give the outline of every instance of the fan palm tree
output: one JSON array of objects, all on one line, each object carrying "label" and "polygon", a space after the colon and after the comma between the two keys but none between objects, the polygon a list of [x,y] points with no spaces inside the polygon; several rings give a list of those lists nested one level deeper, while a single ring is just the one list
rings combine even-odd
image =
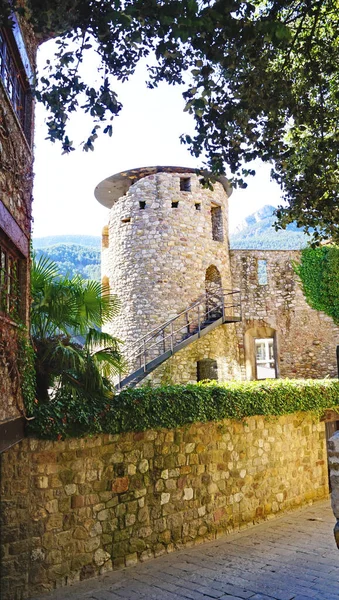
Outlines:
[{"label": "fan palm tree", "polygon": [[118,340],[107,333],[101,331],[101,327],[115,316],[119,309],[119,303],[116,296],[112,295],[106,287],[97,282],[85,280],[79,276],[71,278],[61,276],[55,263],[46,257],[41,257],[37,262],[33,257],[31,275],[31,335],[36,355],[37,401],[48,402],[53,397],[62,396],[95,401],[96,398],[110,398],[113,394],[113,387],[109,378],[121,370],[122,360],[118,345]]}]

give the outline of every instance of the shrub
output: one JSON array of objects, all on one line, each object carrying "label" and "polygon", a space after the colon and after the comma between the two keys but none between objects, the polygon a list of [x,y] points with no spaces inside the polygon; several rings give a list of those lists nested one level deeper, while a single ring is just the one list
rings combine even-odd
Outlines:
[{"label": "shrub", "polygon": [[70,402],[68,396],[46,404],[36,404],[34,411],[35,419],[29,423],[29,433],[40,438],[57,439],[104,433],[118,433],[130,431],[142,431],[148,429],[173,428],[194,422],[216,421],[226,418],[241,420],[247,417],[258,415],[282,415],[302,411],[312,411],[319,415],[325,409],[335,408],[339,406],[339,381],[326,379],[324,380],[270,380],[250,382],[232,382],[221,384],[214,383],[164,386],[156,388],[146,386],[135,389],[128,389],[115,396],[112,401],[102,400],[88,401],[81,403],[77,401]]}]

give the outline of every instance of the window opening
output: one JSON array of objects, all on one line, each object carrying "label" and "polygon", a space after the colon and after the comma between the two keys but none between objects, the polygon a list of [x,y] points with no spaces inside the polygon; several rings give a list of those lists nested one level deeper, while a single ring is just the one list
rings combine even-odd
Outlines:
[{"label": "window opening", "polygon": [[267,285],[268,281],[267,270],[267,260],[264,260],[260,259],[257,262],[258,285]]},{"label": "window opening", "polygon": [[126,218],[122,218],[121,221],[123,223],[130,223],[131,221],[131,217],[124,217]]},{"label": "window opening", "polygon": [[19,308],[19,259],[17,255],[9,249],[2,239],[0,239],[0,313],[8,317],[14,317],[18,316]]},{"label": "window opening", "polygon": [[220,206],[212,206],[211,209],[212,234],[212,239],[216,241],[222,241],[224,240],[223,229],[222,210]]},{"label": "window opening", "polygon": [[179,202],[180,201],[172,201],[171,205],[173,209],[174,208],[178,208]]},{"label": "window opening", "polygon": [[109,295],[110,293],[110,286],[109,279],[106,275],[102,277],[102,295]]},{"label": "window opening", "polygon": [[202,359],[197,362],[197,381],[210,380],[214,380],[218,381],[218,368],[217,361],[213,359]]},{"label": "window opening", "polygon": [[195,203],[195,208],[197,211],[201,211],[201,203]]},{"label": "window opening", "polygon": [[256,377],[258,380],[267,378],[274,379],[276,378],[276,371],[274,345],[274,338],[261,338],[259,339],[255,339],[255,346],[256,368]]},{"label": "window opening", "polygon": [[107,225],[103,227],[102,232],[102,248],[105,249],[109,247],[109,232],[108,227]]},{"label": "window opening", "polygon": [[146,201],[139,201],[139,207],[141,210],[145,209],[146,205]]},{"label": "window opening", "polygon": [[9,39],[3,30],[0,34],[0,78],[5,88],[11,102],[12,106],[29,142],[30,142],[30,119],[31,97],[27,80],[23,76],[23,69],[19,67],[19,62],[12,48],[14,42],[9,43]]},{"label": "window opening", "polygon": [[180,191],[189,192],[191,191],[191,178],[180,178]]}]

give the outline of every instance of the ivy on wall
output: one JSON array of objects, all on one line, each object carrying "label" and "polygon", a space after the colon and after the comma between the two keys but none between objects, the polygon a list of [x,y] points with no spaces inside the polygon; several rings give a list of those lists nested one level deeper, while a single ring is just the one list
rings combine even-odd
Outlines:
[{"label": "ivy on wall", "polygon": [[308,303],[311,307],[317,310],[322,311],[333,319],[334,323],[339,324],[339,246],[323,246],[316,248],[306,248],[302,251],[300,263],[295,263],[294,268],[301,281],[303,292]]},{"label": "ivy on wall", "polygon": [[19,413],[26,418],[33,414],[34,406],[36,381],[35,376],[34,351],[30,343],[25,325],[18,323],[7,327],[1,324],[0,333],[0,372],[2,376],[0,379],[0,396],[12,398]]},{"label": "ivy on wall", "polygon": [[58,396],[58,400],[45,405],[35,405],[34,413],[35,419],[29,422],[29,433],[34,436],[47,439],[61,439],[101,433],[110,433],[115,434],[130,431],[142,431],[147,429],[172,428],[195,422],[217,421],[226,418],[241,420],[247,417],[258,415],[277,416],[302,411],[313,411],[319,415],[326,409],[333,409],[339,406],[339,381],[327,380],[281,380],[246,382],[232,382],[219,385],[214,383],[179,386],[145,387],[123,391],[108,404],[107,400],[80,403]]}]

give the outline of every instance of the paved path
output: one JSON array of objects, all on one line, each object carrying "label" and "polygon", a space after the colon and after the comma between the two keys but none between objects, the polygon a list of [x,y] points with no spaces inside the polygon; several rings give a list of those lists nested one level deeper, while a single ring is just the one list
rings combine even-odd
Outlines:
[{"label": "paved path", "polygon": [[213,600],[339,600],[339,552],[335,545],[333,534],[334,517],[327,500],[235,534],[188,549],[184,549],[137,566],[106,574],[96,579],[84,581],[69,588],[62,588],[45,596],[40,596],[39,600]]}]

